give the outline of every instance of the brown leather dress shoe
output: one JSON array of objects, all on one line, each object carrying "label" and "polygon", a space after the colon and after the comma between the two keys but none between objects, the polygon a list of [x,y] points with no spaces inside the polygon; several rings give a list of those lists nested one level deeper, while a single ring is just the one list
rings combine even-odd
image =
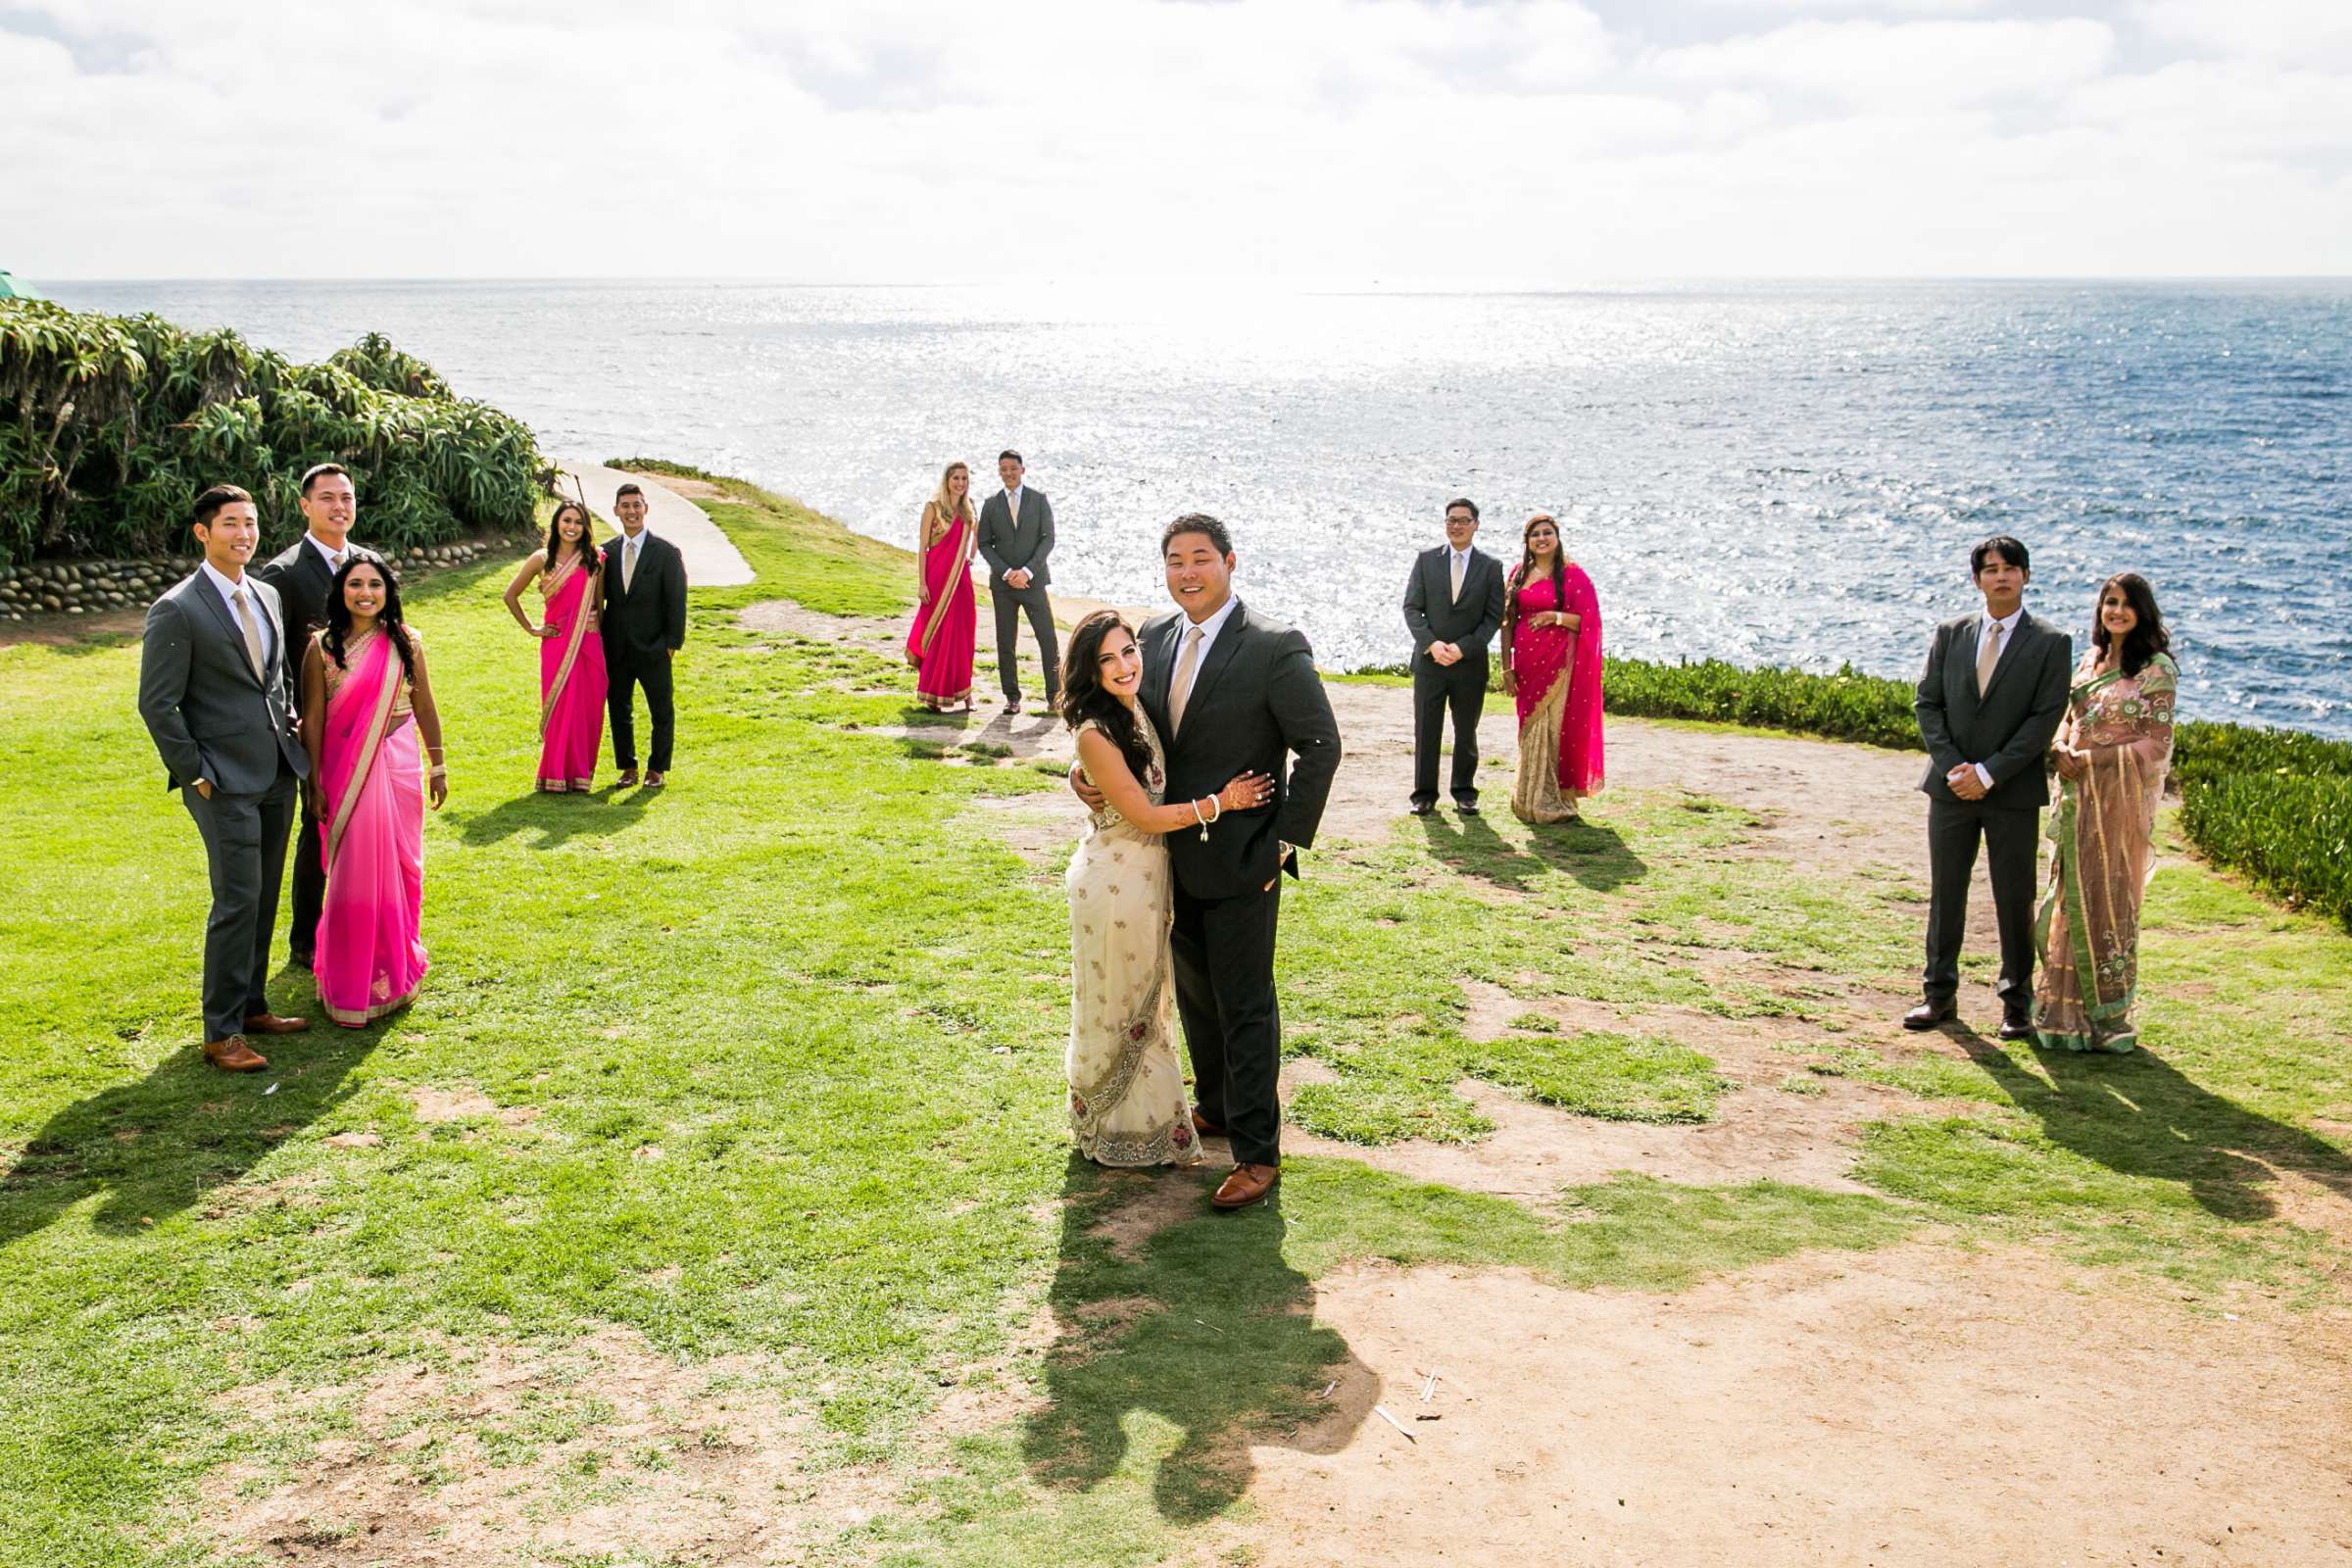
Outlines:
[{"label": "brown leather dress shoe", "polygon": [[639,784],[638,771],[633,768],[622,769],[616,776],[613,787],[617,789],[634,788]]},{"label": "brown leather dress shoe", "polygon": [[644,782],[645,787],[651,789],[663,787],[665,783],[665,775],[660,771],[650,771],[646,774]]},{"label": "brown leather dress shoe", "polygon": [[247,1016],[243,1021],[244,1032],[253,1034],[281,1035],[306,1031],[311,1026],[309,1019],[265,1013]]},{"label": "brown leather dress shoe", "polygon": [[267,1069],[268,1059],[253,1051],[240,1034],[224,1040],[205,1043],[202,1048],[203,1058],[219,1069],[229,1072],[252,1072]]},{"label": "brown leather dress shoe", "polygon": [[1956,1004],[1947,1001],[1940,1003],[1925,1003],[1906,1013],[1901,1021],[1904,1028],[1916,1031],[1929,1029],[1940,1023],[1954,1019],[1957,1015]]},{"label": "brown leather dress shoe", "polygon": [[1192,1125],[1197,1135],[1203,1138],[1220,1138],[1228,1136],[1225,1128],[1208,1120],[1195,1109],[1191,1114]]},{"label": "brown leather dress shoe", "polygon": [[1244,1163],[1236,1165],[1214,1194],[1211,1200],[1216,1209],[1229,1211],[1241,1208],[1263,1200],[1279,1182],[1279,1165]]}]

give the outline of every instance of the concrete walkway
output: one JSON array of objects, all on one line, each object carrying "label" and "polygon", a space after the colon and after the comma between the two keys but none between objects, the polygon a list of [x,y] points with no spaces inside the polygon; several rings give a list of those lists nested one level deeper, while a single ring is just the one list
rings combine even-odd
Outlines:
[{"label": "concrete walkway", "polygon": [[[612,504],[615,491],[622,482],[636,482],[644,491],[649,504],[647,525],[652,532],[675,545],[683,555],[689,587],[722,587],[752,583],[756,576],[746,560],[701,508],[651,476],[627,473],[598,464],[561,460],[564,475],[577,477],[591,512],[617,529]],[[569,478],[559,481],[559,493],[570,493]]]}]

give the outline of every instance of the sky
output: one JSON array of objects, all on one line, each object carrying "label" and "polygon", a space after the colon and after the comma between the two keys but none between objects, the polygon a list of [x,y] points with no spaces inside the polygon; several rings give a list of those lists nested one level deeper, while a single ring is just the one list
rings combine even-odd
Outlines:
[{"label": "sky", "polygon": [[2352,273],[2352,0],[1017,0],[980,5],[930,0],[0,0],[0,266],[25,278],[731,276],[808,283],[1079,283],[1150,278],[1392,287],[1538,286],[1645,277],[2305,275]]}]

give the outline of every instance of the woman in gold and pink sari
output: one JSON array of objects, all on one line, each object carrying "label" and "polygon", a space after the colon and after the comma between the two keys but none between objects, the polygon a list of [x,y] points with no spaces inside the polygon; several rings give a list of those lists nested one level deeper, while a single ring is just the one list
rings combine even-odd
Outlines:
[{"label": "woman in gold and pink sari", "polygon": [[2171,758],[2179,672],[2150,584],[2134,572],[2110,577],[2100,591],[2090,647],[2074,675],[2069,707],[2052,751],[2061,790],[2048,829],[2054,850],[2049,884],[2036,917],[2042,961],[2035,991],[2034,1025],[2043,1048],[2125,1053],[2134,1049],[2137,936],[2142,894],[2153,863],[2153,823]]},{"label": "woman in gold and pink sari", "polygon": [[1504,691],[1515,698],[1519,727],[1519,761],[1511,804],[1515,814],[1532,824],[1577,821],[1579,801],[1602,788],[1604,780],[1601,621],[1593,583],[1582,568],[1565,559],[1555,518],[1539,513],[1524,527],[1522,563],[1508,575],[1501,642]]},{"label": "woman in gold and pink sari", "polygon": [[960,703],[967,711],[971,710],[977,612],[969,568],[977,531],[968,496],[968,466],[958,461],[948,466],[933,499],[926,503],[922,514],[916,564],[919,594],[918,609],[906,645],[906,661],[917,669],[917,698],[927,710],[942,710]]},{"label": "woman in gold and pink sari", "polygon": [[[528,558],[505,590],[505,604],[520,626],[540,642],[540,731],[542,743],[537,771],[537,789],[548,792],[589,792],[602,746],[609,677],[598,623],[604,558],[593,540],[587,509],[575,501],[560,503],[552,518],[546,547]],[[522,594],[537,579],[544,604],[544,620],[536,625],[522,608]]]},{"label": "woman in gold and pink sari", "polygon": [[326,605],[327,621],[304,657],[302,736],[309,755],[326,863],[324,899],[316,937],[316,979],[322,1004],[334,1023],[357,1029],[411,1003],[428,966],[421,939],[421,837],[425,799],[438,809],[448,794],[442,738],[419,638],[404,624],[396,583],[374,557],[353,556],[335,576]]}]

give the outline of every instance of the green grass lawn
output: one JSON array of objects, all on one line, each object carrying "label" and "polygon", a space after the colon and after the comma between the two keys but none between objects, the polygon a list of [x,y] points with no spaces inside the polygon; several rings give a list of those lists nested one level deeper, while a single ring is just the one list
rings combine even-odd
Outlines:
[{"label": "green grass lawn", "polygon": [[[1512,821],[1402,823],[1387,840],[1330,847],[1286,910],[1281,973],[1292,1050],[1328,1069],[1298,1092],[1294,1120],[1343,1141],[1478,1140],[1487,1123],[1453,1086],[1477,1078],[1577,1114],[1666,1124],[1705,1121],[1730,1086],[1703,1052],[1672,1036],[1674,1009],[1817,1029],[1791,1077],[1868,1077],[1922,1097],[1860,1137],[1860,1196],[1771,1184],[1708,1190],[1624,1176],[1539,1207],[1384,1175],[1350,1159],[1294,1160],[1278,1206],[1213,1217],[1184,1176],[1108,1176],[1069,1157],[1060,1125],[1067,931],[1058,882],[987,831],[982,800],[1059,788],[1052,773],[973,749],[860,733],[911,720],[905,668],[849,645],[740,629],[731,611],[779,595],[833,614],[901,614],[912,577],[905,557],[777,498],[737,485],[710,508],[760,573],[754,587],[695,594],[672,787],[585,798],[532,794],[537,654],[498,605],[504,564],[433,577],[413,592],[449,735],[452,803],[428,823],[426,933],[434,967],[415,1007],[372,1028],[270,1041],[270,1072],[228,1079],[195,1058],[202,853],[131,707],[138,653],[128,640],[0,649],[0,832],[10,851],[0,928],[0,1565],[269,1561],[205,1522],[312,1470],[331,1444],[424,1494],[486,1472],[514,1510],[507,1561],[661,1561],[551,1544],[583,1509],[657,1505],[712,1448],[703,1408],[757,1396],[791,1419],[799,1488],[855,1487],[874,1507],[808,1518],[796,1550],[814,1562],[1151,1564],[1246,1501],[1228,1435],[1299,1420],[1348,1347],[1308,1311],[1316,1277],[1349,1258],[1525,1267],[1565,1285],[1664,1289],[1809,1248],[1870,1248],[1924,1231],[2036,1244],[2205,1301],[2258,1288],[2298,1305],[2340,1297],[2345,1249],[2280,1215],[2278,1173],[2352,1193],[2352,940],[2193,866],[2166,870],[2151,895],[2142,1055],[2076,1062],[1974,1041],[1962,1056],[1892,1055],[1850,1040],[1838,986],[1902,989],[1918,939],[1878,883],[1738,852],[1757,824],[1699,794],[1614,791],[1587,827],[1536,833]],[[422,1399],[387,1416],[385,1389],[463,1374],[492,1348],[551,1365],[617,1331],[689,1379],[667,1426],[619,1434],[614,1393],[554,1379],[496,1415]],[[1534,1009],[1495,1040],[1469,1031],[1463,980],[1644,1013],[1622,1030],[1559,1029]],[[1164,1226],[1115,1247],[1104,1216],[1177,1182]],[[307,977],[286,973],[272,1000],[317,1016]]]}]

